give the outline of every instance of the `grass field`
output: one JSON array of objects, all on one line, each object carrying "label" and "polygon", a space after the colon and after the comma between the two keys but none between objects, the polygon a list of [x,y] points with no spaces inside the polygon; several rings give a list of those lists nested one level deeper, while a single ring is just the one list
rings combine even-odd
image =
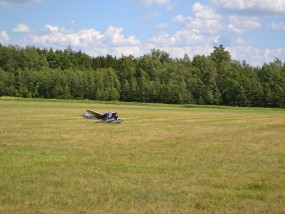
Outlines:
[{"label": "grass field", "polygon": [[[22,100],[0,98],[0,213],[206,213],[285,213],[285,110],[277,109],[231,108],[185,108],[168,105],[137,105],[72,101]],[[85,109],[92,109],[100,112],[109,111],[118,111],[124,122],[120,124],[97,124],[90,120],[85,120],[80,116]]]}]

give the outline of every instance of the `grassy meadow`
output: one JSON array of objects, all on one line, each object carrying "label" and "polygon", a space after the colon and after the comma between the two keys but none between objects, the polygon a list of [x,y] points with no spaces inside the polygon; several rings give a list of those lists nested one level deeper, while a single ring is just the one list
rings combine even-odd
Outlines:
[{"label": "grassy meadow", "polygon": [[[121,103],[102,103],[87,101],[71,101],[14,99],[0,98],[0,213],[207,213],[285,213],[285,109],[239,108],[228,107],[220,108],[206,108],[194,106],[190,108],[168,105],[144,105]],[[104,124],[84,119],[80,116],[85,109],[92,109],[100,112],[117,111],[124,120],[121,124]]]}]

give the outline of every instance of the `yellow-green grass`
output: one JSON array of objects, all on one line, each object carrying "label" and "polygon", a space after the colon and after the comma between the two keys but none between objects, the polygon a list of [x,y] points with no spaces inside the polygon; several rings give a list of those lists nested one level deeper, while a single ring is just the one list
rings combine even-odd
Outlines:
[{"label": "yellow-green grass", "polygon": [[[0,213],[285,213],[285,111],[281,109],[227,108],[220,109],[210,108],[181,108],[169,105],[136,105],[72,101],[63,101],[0,99]],[[124,122],[120,124],[104,124],[84,119],[80,116],[85,109],[92,109],[100,112],[109,111],[118,111]]]}]

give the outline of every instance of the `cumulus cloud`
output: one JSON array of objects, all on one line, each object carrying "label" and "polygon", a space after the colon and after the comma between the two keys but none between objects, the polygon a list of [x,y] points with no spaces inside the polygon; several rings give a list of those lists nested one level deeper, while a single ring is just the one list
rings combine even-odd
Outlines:
[{"label": "cumulus cloud", "polygon": [[195,16],[196,17],[202,19],[216,19],[214,20],[220,19],[220,15],[218,14],[212,9],[210,7],[197,2],[198,3],[193,4],[193,5],[192,9]]},{"label": "cumulus cloud", "polygon": [[198,30],[202,32],[213,34],[217,33],[222,27],[221,20],[222,16],[218,14],[212,9],[208,6],[204,5],[200,3],[195,3],[192,7],[192,16],[186,17],[179,15],[174,18],[173,21],[182,23],[186,29],[194,29]]},{"label": "cumulus cloud", "polygon": [[245,60],[250,64],[254,66],[261,66],[265,63],[272,62],[275,58],[284,59],[285,57],[285,48],[267,49],[261,49],[254,47],[249,43],[246,42],[241,39],[238,39],[237,41],[230,46],[226,47],[229,52],[230,52],[233,59],[236,59],[241,61]]},{"label": "cumulus cloud", "polygon": [[1,31],[0,34],[0,44],[4,45],[8,45],[10,41],[10,39],[6,31]]},{"label": "cumulus cloud", "polygon": [[112,45],[115,46],[132,46],[139,45],[140,43],[140,41],[133,36],[125,37],[122,32],[123,32],[123,28],[119,27],[121,28],[110,26],[109,26],[106,31],[105,34],[105,39],[103,39]]},{"label": "cumulus cloud", "polygon": [[177,15],[177,16],[173,18],[173,21],[181,24],[182,28],[174,33],[170,34],[164,31],[167,29],[165,24],[158,25],[156,32],[149,42],[149,46],[159,48],[166,51],[170,51],[171,55],[175,57],[183,57],[186,52],[191,56],[193,56],[196,54],[203,54],[210,53],[214,44],[218,43],[219,37],[218,32],[221,28],[221,21],[220,23],[221,16],[209,7],[204,5],[200,3],[195,3],[192,7],[190,16]]},{"label": "cumulus cloud", "polygon": [[17,24],[15,28],[12,29],[13,32],[24,33],[31,31],[30,30],[30,28],[26,25],[22,23],[18,24]]},{"label": "cumulus cloud", "polygon": [[[225,45],[226,49],[230,51],[232,58],[240,61],[245,60],[249,63],[255,66],[262,66],[264,62],[268,62],[272,61],[276,58],[285,59],[285,48],[271,49],[262,49],[254,47],[252,44],[241,39],[244,32],[245,32],[251,29],[257,29],[262,28],[262,20],[260,17],[248,16],[240,16],[234,15],[224,18],[225,21],[228,17],[228,27],[223,26],[223,17],[219,14],[211,7],[200,3],[194,3],[189,16],[179,15],[173,18],[173,21],[181,25],[181,29],[172,34],[166,32],[167,28],[164,28],[162,24],[158,26],[156,32],[149,42],[147,48],[158,48],[171,54],[172,57],[177,57],[182,58],[186,52],[191,57],[198,55],[209,55],[213,50],[213,46],[219,45],[221,39],[228,39],[226,38],[220,38],[230,36],[230,38],[227,45]],[[282,23],[271,23],[268,27],[281,30],[285,27]],[[229,32],[236,34],[237,40],[233,36]]]},{"label": "cumulus cloud", "polygon": [[178,15],[172,19],[175,22],[181,24],[181,29],[172,34],[165,32],[166,29],[165,24],[159,25],[157,27],[157,31],[151,39],[148,46],[152,48],[158,48],[166,51],[170,53],[174,57],[183,57],[185,53],[192,57],[198,54],[209,54],[212,50],[214,45],[218,43],[220,37],[219,32],[222,28],[221,21],[222,17],[209,7],[200,3],[195,3],[192,7],[191,12],[189,16]]},{"label": "cumulus cloud", "polygon": [[110,54],[114,55],[129,54],[136,54],[141,53],[140,48],[141,42],[134,36],[125,36],[123,33],[123,28],[116,27],[110,26],[103,33],[94,29],[83,29],[79,31],[74,32],[70,29],[63,28],[56,25],[46,25],[40,32],[36,33],[32,33],[27,36],[24,42],[26,44],[31,44],[36,45],[42,47],[53,47],[57,49],[66,49],[69,45],[76,50],[80,49],[88,54],[93,55],[101,55]]},{"label": "cumulus cloud", "polygon": [[28,36],[28,41],[29,39],[30,43],[36,44],[41,46],[52,47],[56,47],[63,48],[68,46],[69,45],[76,47],[87,47],[92,44],[95,45],[100,45],[102,42],[103,35],[98,31],[94,29],[84,29],[77,32],[70,32],[70,30],[56,26],[57,25],[46,25],[42,31],[36,34],[32,34]]},{"label": "cumulus cloud", "polygon": [[261,25],[259,19],[255,17],[246,17],[230,16],[229,19],[229,23],[228,25],[229,31],[240,34],[245,32],[246,30],[250,29],[254,29],[261,28]]},{"label": "cumulus cloud", "polygon": [[42,1],[43,0],[0,0],[0,6],[6,6],[16,4],[23,4],[34,3],[38,3]]},{"label": "cumulus cloud", "polygon": [[218,38],[217,36],[208,36],[204,34],[202,34],[199,30],[195,29],[182,29],[181,31],[177,31],[174,35],[170,35],[164,32],[160,32],[153,36],[151,40],[150,41],[158,46],[163,47],[168,47],[166,46],[173,47],[194,46],[201,46],[209,44],[215,42],[217,42]]},{"label": "cumulus cloud", "polygon": [[227,10],[239,12],[243,13],[243,12],[247,14],[247,15],[252,14],[257,15],[255,14],[264,15],[285,14],[285,1],[283,0],[278,0],[274,1],[270,0],[230,0],[232,1],[226,0],[212,0],[212,2],[220,7],[225,9]]}]

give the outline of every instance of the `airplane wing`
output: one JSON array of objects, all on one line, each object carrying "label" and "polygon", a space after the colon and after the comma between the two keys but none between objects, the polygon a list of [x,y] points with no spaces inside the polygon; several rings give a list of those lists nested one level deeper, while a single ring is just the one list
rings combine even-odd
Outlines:
[{"label": "airplane wing", "polygon": [[102,118],[103,114],[98,112],[96,112],[92,110],[86,110],[87,112],[93,116],[94,116],[99,119]]}]

